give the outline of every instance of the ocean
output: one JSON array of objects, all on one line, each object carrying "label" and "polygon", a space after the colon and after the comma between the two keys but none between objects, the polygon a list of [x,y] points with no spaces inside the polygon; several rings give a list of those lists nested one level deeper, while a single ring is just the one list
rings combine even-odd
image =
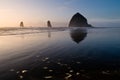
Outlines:
[{"label": "ocean", "polygon": [[80,28],[76,27],[72,28],[60,27],[58,28],[22,28],[24,29],[18,28],[14,28],[0,29],[0,80],[119,80],[120,78],[120,28],[118,27],[100,27],[90,28],[82,27]]}]

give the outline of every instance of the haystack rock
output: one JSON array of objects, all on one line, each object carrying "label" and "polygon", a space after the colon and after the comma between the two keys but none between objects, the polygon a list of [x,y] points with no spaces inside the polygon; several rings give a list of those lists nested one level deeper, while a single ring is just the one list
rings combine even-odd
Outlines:
[{"label": "haystack rock", "polygon": [[52,27],[51,23],[48,19],[47,24],[47,26],[50,27]]},{"label": "haystack rock", "polygon": [[82,15],[80,13],[76,13],[72,18],[70,21],[69,26],[70,27],[93,27],[89,24],[88,23],[88,22],[86,18]]}]

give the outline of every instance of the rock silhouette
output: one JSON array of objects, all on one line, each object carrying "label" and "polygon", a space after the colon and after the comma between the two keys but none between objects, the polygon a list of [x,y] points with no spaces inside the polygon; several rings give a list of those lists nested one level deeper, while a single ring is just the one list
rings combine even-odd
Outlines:
[{"label": "rock silhouette", "polygon": [[72,30],[70,31],[70,35],[72,39],[72,40],[78,44],[83,40],[84,40],[87,35],[87,30],[85,29],[74,29],[76,30]]},{"label": "rock silhouette", "polygon": [[80,13],[76,13],[72,18],[70,21],[69,26],[70,27],[93,27],[89,24],[88,23],[88,22],[86,18],[82,15]]},{"label": "rock silhouette", "polygon": [[22,27],[23,29],[24,25],[23,21],[22,20],[20,23],[20,27]]},{"label": "rock silhouette", "polygon": [[51,23],[48,19],[47,24],[47,26],[50,27],[52,27]]}]

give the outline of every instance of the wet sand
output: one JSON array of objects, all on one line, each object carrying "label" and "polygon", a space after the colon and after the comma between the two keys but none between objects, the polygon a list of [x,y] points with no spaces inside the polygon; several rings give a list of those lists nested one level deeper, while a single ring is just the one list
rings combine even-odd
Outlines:
[{"label": "wet sand", "polygon": [[45,28],[35,28],[31,29],[17,29],[1,30],[0,37],[0,80],[119,80],[120,78],[120,40],[119,36],[120,32],[120,28],[55,28],[51,29]]}]

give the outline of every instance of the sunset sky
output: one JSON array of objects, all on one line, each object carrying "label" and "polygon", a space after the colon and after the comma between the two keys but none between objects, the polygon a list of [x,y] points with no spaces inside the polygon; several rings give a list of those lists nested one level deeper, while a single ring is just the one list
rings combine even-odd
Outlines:
[{"label": "sunset sky", "polygon": [[67,26],[70,19],[76,12],[79,12],[85,16],[88,20],[88,22],[96,26],[104,26],[110,23],[114,26],[120,26],[120,0],[0,0],[0,27],[15,27],[19,26],[20,21],[23,21],[26,26],[46,26],[46,24],[47,20],[51,20],[54,26]]}]

